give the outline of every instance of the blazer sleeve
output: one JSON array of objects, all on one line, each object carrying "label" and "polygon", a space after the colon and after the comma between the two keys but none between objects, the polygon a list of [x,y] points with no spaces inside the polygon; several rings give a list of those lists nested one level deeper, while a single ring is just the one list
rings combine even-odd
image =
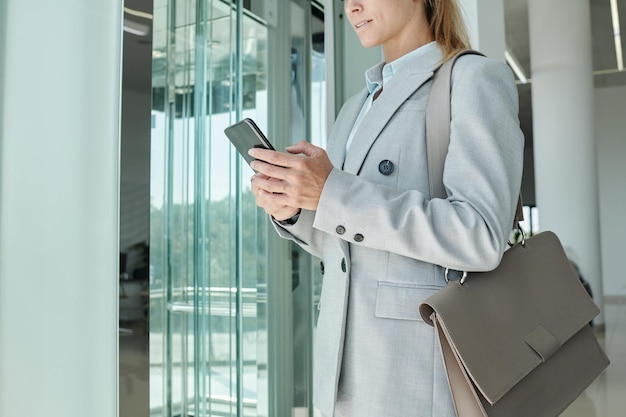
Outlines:
[{"label": "blazer sleeve", "polygon": [[418,190],[399,190],[374,183],[358,176],[334,169],[326,182],[313,223],[314,228],[357,245],[383,250],[457,270],[474,271],[491,270],[499,264],[510,233],[521,182],[524,140],[519,124],[517,91],[511,71],[504,63],[478,56],[468,55],[460,58],[453,69],[451,100],[451,133],[450,144],[444,167],[444,185],[448,195],[448,199],[433,199]]},{"label": "blazer sleeve", "polygon": [[323,232],[312,227],[315,215],[315,211],[306,210],[302,210],[298,219],[294,225],[280,225],[276,220],[271,220],[274,227],[277,232],[281,237],[295,242],[306,251],[316,257],[322,258],[323,242]]}]

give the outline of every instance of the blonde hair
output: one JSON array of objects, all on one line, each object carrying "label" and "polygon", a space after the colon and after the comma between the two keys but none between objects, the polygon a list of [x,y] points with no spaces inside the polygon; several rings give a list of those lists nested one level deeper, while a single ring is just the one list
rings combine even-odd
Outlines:
[{"label": "blonde hair", "polygon": [[454,56],[456,52],[466,49],[471,49],[469,38],[461,12],[456,0],[424,0],[426,15],[433,38],[443,50],[443,62]]}]

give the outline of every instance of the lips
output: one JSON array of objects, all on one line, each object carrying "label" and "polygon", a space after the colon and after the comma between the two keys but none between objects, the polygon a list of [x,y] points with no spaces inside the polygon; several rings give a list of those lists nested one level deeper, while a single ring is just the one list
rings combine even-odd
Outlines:
[{"label": "lips", "polygon": [[366,21],[362,21],[356,24],[355,27],[357,29],[359,29],[371,22],[373,20],[364,20]]}]

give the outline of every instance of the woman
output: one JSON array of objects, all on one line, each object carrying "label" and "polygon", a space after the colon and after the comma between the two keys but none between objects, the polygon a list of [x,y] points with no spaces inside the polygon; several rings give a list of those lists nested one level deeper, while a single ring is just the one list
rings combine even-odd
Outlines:
[{"label": "woman", "polygon": [[437,342],[432,328],[420,321],[418,304],[445,285],[442,266],[461,271],[490,270],[498,265],[509,235],[521,181],[523,141],[517,116],[517,94],[512,74],[504,64],[475,55],[462,56],[455,64],[452,83],[451,134],[444,175],[448,199],[430,199],[425,148],[425,109],[434,70],[457,51],[469,47],[455,0],[346,0],[345,13],[364,47],[382,46],[384,62],[366,71],[367,89],[351,98],[342,108],[329,139],[327,152],[304,141],[287,148],[287,153],[256,149],[249,152],[254,157],[252,187],[258,205],[271,215],[280,235],[297,243],[322,260],[323,281],[314,360],[314,403],[326,417],[446,417],[455,415]]}]

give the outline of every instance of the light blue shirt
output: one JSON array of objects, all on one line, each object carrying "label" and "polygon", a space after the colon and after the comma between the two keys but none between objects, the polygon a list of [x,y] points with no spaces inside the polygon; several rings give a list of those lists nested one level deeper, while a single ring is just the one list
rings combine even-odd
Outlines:
[{"label": "light blue shirt", "polygon": [[416,49],[389,63],[380,63],[368,69],[365,73],[366,84],[369,94],[362,107],[349,136],[346,146],[346,152],[348,151],[354,139],[355,134],[366,115],[371,108],[377,92],[383,88],[383,85],[388,85],[396,74],[409,62],[420,57],[424,54],[431,48],[437,47],[437,43],[433,41]]}]

